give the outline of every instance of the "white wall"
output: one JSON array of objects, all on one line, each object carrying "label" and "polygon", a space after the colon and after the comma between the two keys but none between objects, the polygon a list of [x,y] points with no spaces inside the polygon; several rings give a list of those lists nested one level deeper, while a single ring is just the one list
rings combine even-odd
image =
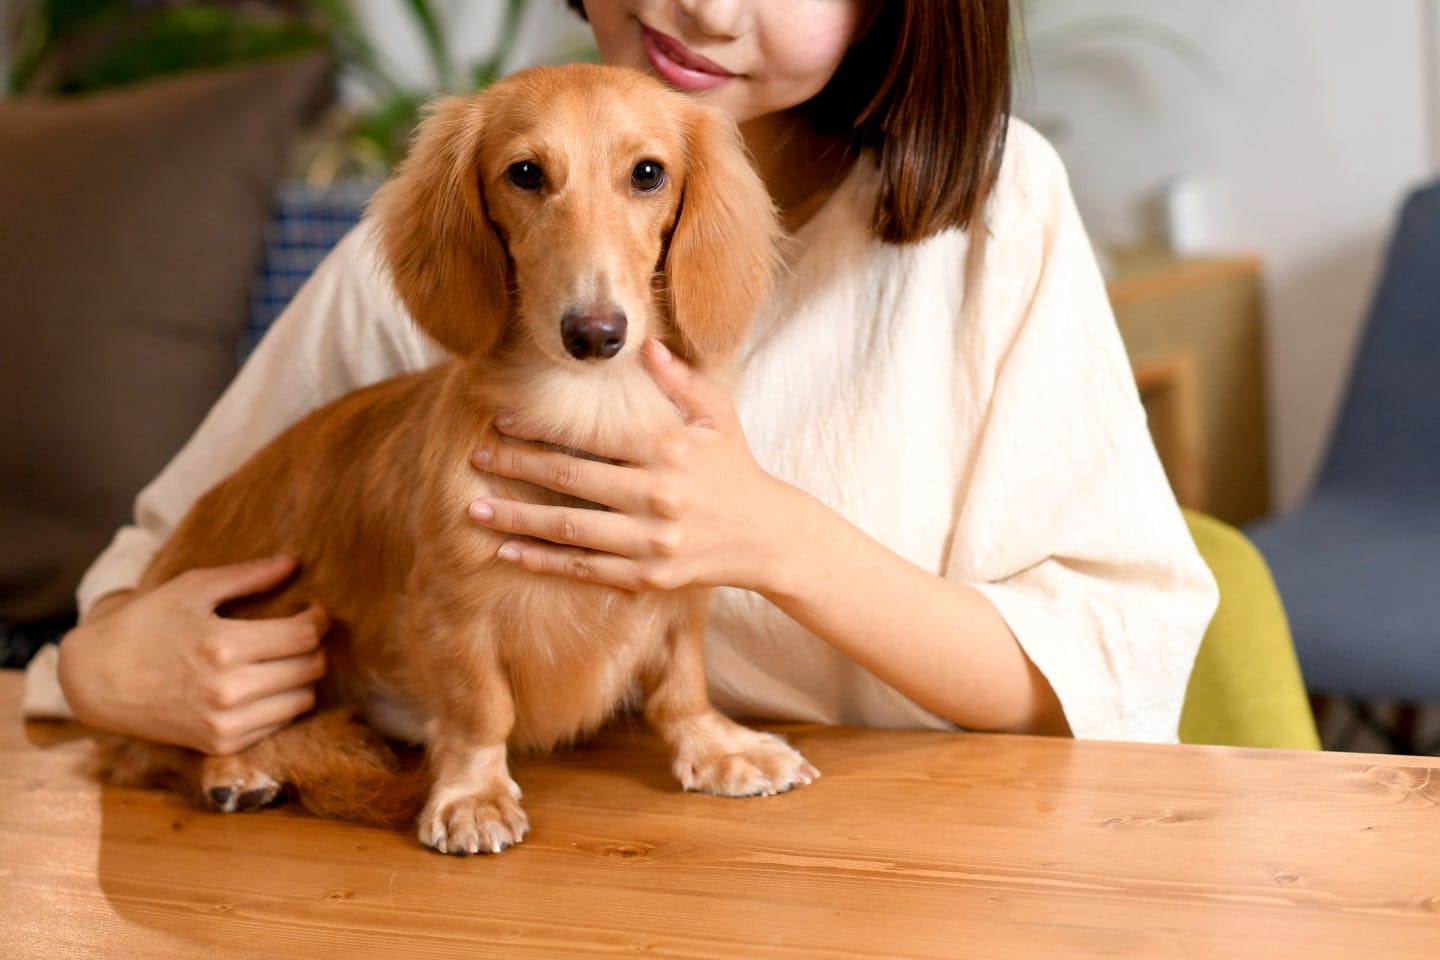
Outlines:
[{"label": "white wall", "polygon": [[[1156,239],[1155,201],[1175,177],[1192,176],[1201,189],[1201,218],[1193,224],[1200,246],[1260,253],[1265,261],[1271,402],[1272,476],[1277,505],[1292,506],[1309,486],[1330,431],[1392,217],[1405,191],[1436,172],[1440,153],[1440,95],[1433,52],[1440,43],[1435,0],[1033,0],[1027,24],[1035,50],[1031,81],[1021,98],[1021,110],[1051,133],[1070,170],[1078,198],[1096,239],[1126,243]],[[1096,16],[1138,17],[1174,32],[1138,36],[1116,29],[1081,43],[1076,24]]]}]

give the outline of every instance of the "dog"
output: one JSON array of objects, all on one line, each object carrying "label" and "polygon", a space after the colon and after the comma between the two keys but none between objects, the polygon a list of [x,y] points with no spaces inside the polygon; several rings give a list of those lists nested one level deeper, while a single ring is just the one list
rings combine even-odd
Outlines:
[{"label": "dog", "polygon": [[[604,449],[613,437],[675,423],[680,414],[641,364],[640,345],[654,337],[695,368],[719,376],[742,343],[776,268],[781,234],[776,212],[731,120],[639,72],[617,67],[577,65],[525,70],[474,96],[445,98],[432,107],[399,170],[378,190],[369,210],[396,290],[415,322],[454,356],[438,366],[366,387],[324,406],[286,431],[196,503],[148,568],[138,589],[150,589],[187,570],[287,552],[299,560],[299,573],[276,592],[230,605],[229,617],[286,616],[319,602],[332,619],[324,640],[328,665],[314,711],[242,753],[218,758],[120,737],[105,746],[105,776],[122,785],[170,785],[221,811],[259,807],[293,794],[318,815],[385,824],[416,818],[420,843],[449,854],[496,853],[521,841],[530,827],[507,764],[511,753],[542,753],[594,730],[639,693],[645,717],[673,753],[672,769],[685,789],[730,796],[771,794],[809,783],[819,772],[782,739],[729,721],[707,701],[702,647],[707,590],[635,591],[527,572],[496,557],[502,537],[469,522],[465,507],[479,495],[593,507],[526,483],[476,474],[467,457],[495,440],[496,411],[509,410],[565,450]],[[424,763],[414,770],[397,763],[378,734],[424,745]]]}]

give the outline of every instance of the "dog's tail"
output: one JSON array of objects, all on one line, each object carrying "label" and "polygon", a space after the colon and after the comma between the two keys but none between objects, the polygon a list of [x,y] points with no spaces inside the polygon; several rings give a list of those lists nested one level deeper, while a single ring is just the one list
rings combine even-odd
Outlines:
[{"label": "dog's tail", "polygon": [[398,756],[372,729],[354,717],[352,711],[343,709],[317,714],[281,730],[260,745],[272,752],[269,765],[276,777],[289,785],[304,808],[319,816],[393,828],[413,827],[429,790],[429,774],[417,751]]}]

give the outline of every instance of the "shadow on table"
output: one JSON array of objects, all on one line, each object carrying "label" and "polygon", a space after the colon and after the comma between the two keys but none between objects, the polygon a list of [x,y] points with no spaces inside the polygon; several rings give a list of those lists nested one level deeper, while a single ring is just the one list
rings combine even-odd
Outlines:
[{"label": "shadow on table", "polygon": [[[543,902],[580,859],[622,865],[655,852],[657,843],[637,835],[648,808],[679,803],[729,803],[683,793],[670,774],[667,752],[641,725],[607,730],[596,744],[562,751],[550,759],[520,760],[512,769],[525,792],[533,830],[522,845],[499,856],[447,857],[421,847],[412,831],[394,831],[314,818],[292,805],[253,813],[224,815],[197,808],[169,793],[99,786],[98,882],[127,954],[157,958],[315,956],[405,956],[452,955],[457,943],[503,943],[506,919],[479,908],[487,902],[515,897],[517,887],[533,886],[536,902]],[[33,743],[44,748],[86,736],[71,723],[71,730],[40,728],[29,732]]]}]

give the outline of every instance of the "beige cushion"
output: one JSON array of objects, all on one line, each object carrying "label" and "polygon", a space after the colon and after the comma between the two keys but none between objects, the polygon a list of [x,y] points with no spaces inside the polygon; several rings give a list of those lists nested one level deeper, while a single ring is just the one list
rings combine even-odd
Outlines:
[{"label": "beige cushion", "polygon": [[0,102],[0,378],[5,408],[0,418],[0,620],[22,621],[67,615],[80,575],[130,513],[134,495],[183,443],[233,373],[247,309],[247,291],[261,252],[263,230],[295,136],[329,96],[329,62],[323,55],[312,54],[212,72],[195,73],[77,99]]}]

